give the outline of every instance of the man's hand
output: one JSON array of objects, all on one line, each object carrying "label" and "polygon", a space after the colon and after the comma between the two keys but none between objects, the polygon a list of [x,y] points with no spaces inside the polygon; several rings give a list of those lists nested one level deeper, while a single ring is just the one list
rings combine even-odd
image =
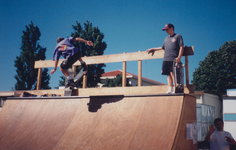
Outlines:
[{"label": "man's hand", "polygon": [[231,144],[236,145],[236,141],[233,139],[227,136],[225,136],[227,142],[229,142]]},{"label": "man's hand", "polygon": [[86,41],[86,45],[91,46],[93,46],[93,42],[91,41]]},{"label": "man's hand", "polygon": [[154,49],[149,49],[145,51],[148,52],[149,55],[151,52],[152,57],[154,55],[155,51]]},{"label": "man's hand", "polygon": [[209,128],[209,133],[212,134],[215,130],[214,124],[213,126],[212,124]]},{"label": "man's hand", "polygon": [[180,63],[181,59],[182,58],[178,57],[174,60],[178,63]]},{"label": "man's hand", "polygon": [[57,70],[55,68],[51,70],[50,73],[51,74],[52,74]]},{"label": "man's hand", "polygon": [[206,137],[205,136],[205,140],[209,142],[210,141],[210,137],[215,130],[214,124],[213,126],[212,124],[209,128],[209,130]]}]

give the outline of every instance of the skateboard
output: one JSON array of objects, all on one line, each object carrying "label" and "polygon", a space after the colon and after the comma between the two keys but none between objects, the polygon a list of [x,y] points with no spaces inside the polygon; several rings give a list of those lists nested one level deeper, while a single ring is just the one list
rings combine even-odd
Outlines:
[{"label": "skateboard", "polygon": [[76,86],[78,82],[79,83],[82,79],[82,78],[85,73],[84,74],[84,70],[82,67],[76,75],[75,74],[74,81],[74,82]]},{"label": "skateboard", "polygon": [[183,66],[182,62],[176,63],[178,62],[174,62],[173,64],[173,68],[174,80],[175,93],[184,93],[184,64]]},{"label": "skateboard", "polygon": [[[79,70],[79,71],[75,76],[73,80],[74,80],[74,83],[73,84],[69,86],[64,89],[64,96],[72,96],[72,94],[73,90],[77,88],[76,85],[77,87],[77,85],[81,80],[84,74],[84,69],[83,68]],[[71,72],[73,71],[69,70],[70,75],[73,73]],[[67,82],[66,80],[65,82]]]}]

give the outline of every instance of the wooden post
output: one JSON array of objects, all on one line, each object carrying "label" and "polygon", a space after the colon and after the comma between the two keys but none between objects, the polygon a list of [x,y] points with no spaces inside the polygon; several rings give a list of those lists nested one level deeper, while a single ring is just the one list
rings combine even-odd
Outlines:
[{"label": "wooden post", "polygon": [[74,65],[72,66],[73,76],[77,75],[76,74],[76,66]]},{"label": "wooden post", "polygon": [[86,88],[87,86],[87,74],[85,75],[83,75],[83,83],[82,88]]},{"label": "wooden post", "polygon": [[40,90],[41,86],[42,70],[42,68],[39,68],[38,70],[37,83],[36,90]]},{"label": "wooden post", "polygon": [[188,60],[188,56],[185,56],[185,67],[186,81],[186,86],[190,85],[189,84],[189,73]]},{"label": "wooden post", "polygon": [[122,87],[126,87],[126,72],[127,62],[125,61],[124,60],[122,64],[124,65],[122,65],[123,69],[122,74]]},{"label": "wooden post", "polygon": [[142,60],[138,60],[138,86],[142,86]]}]

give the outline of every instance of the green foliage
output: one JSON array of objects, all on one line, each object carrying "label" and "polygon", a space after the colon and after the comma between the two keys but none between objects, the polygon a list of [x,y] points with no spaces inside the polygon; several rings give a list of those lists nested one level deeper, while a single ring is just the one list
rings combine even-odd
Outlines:
[{"label": "green foliage", "polygon": [[236,41],[229,41],[231,42],[226,42],[219,50],[210,52],[206,58],[202,61],[200,62],[199,66],[195,71],[193,75],[193,79],[192,83],[196,86],[196,90],[202,90],[209,93],[216,94],[221,96],[221,95],[225,94],[227,89],[236,88]]},{"label": "green foliage", "polygon": [[[74,43],[75,46],[80,48],[81,49],[84,56],[92,56],[103,55],[105,50],[107,46],[107,44],[103,41],[104,35],[99,29],[98,27],[94,27],[91,25],[93,24],[88,21],[84,24],[83,28],[79,22],[76,22],[76,24],[72,26],[74,30],[72,34],[70,35],[73,37],[78,37],[82,38],[86,40],[92,41],[94,44],[94,46],[92,47],[88,46],[84,43],[78,42]],[[99,64],[95,65],[89,65],[88,67],[87,82],[87,86],[90,87],[95,87],[100,81],[100,77],[104,72],[104,70],[105,64]],[[64,81],[60,81],[60,85],[61,87],[63,82],[64,84]],[[81,87],[81,83],[80,86],[78,87]]]},{"label": "green foliage", "polygon": [[[31,22],[28,26],[27,24],[25,31],[23,31],[21,49],[20,55],[16,57],[15,63],[16,71],[17,75],[15,75],[16,82],[15,86],[15,90],[29,90],[36,89],[36,85],[38,69],[34,69],[34,62],[38,60],[45,60],[45,56],[46,48],[41,47],[38,42],[41,35],[39,28],[36,26]],[[47,72],[48,72],[48,69],[43,69],[42,74],[42,79],[41,88],[44,89],[49,89],[50,87],[48,86],[49,84],[50,77]]]},{"label": "green foliage", "polygon": [[60,76],[59,85],[60,86],[64,86],[65,84],[65,77],[64,76]]}]

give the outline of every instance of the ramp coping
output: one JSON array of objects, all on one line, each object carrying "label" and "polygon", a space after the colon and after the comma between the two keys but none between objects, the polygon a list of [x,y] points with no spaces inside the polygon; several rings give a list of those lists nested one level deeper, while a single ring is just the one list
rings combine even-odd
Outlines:
[{"label": "ramp coping", "polygon": [[181,93],[178,93],[174,94],[160,94],[138,95],[100,95],[84,96],[60,96],[44,97],[7,97],[6,100],[28,100],[43,99],[41,100],[48,99],[55,99],[53,100],[57,99],[59,100],[62,99],[81,99],[85,98],[98,97],[118,97],[123,96],[124,98],[127,97],[152,97],[169,96],[184,96],[187,94]]}]

